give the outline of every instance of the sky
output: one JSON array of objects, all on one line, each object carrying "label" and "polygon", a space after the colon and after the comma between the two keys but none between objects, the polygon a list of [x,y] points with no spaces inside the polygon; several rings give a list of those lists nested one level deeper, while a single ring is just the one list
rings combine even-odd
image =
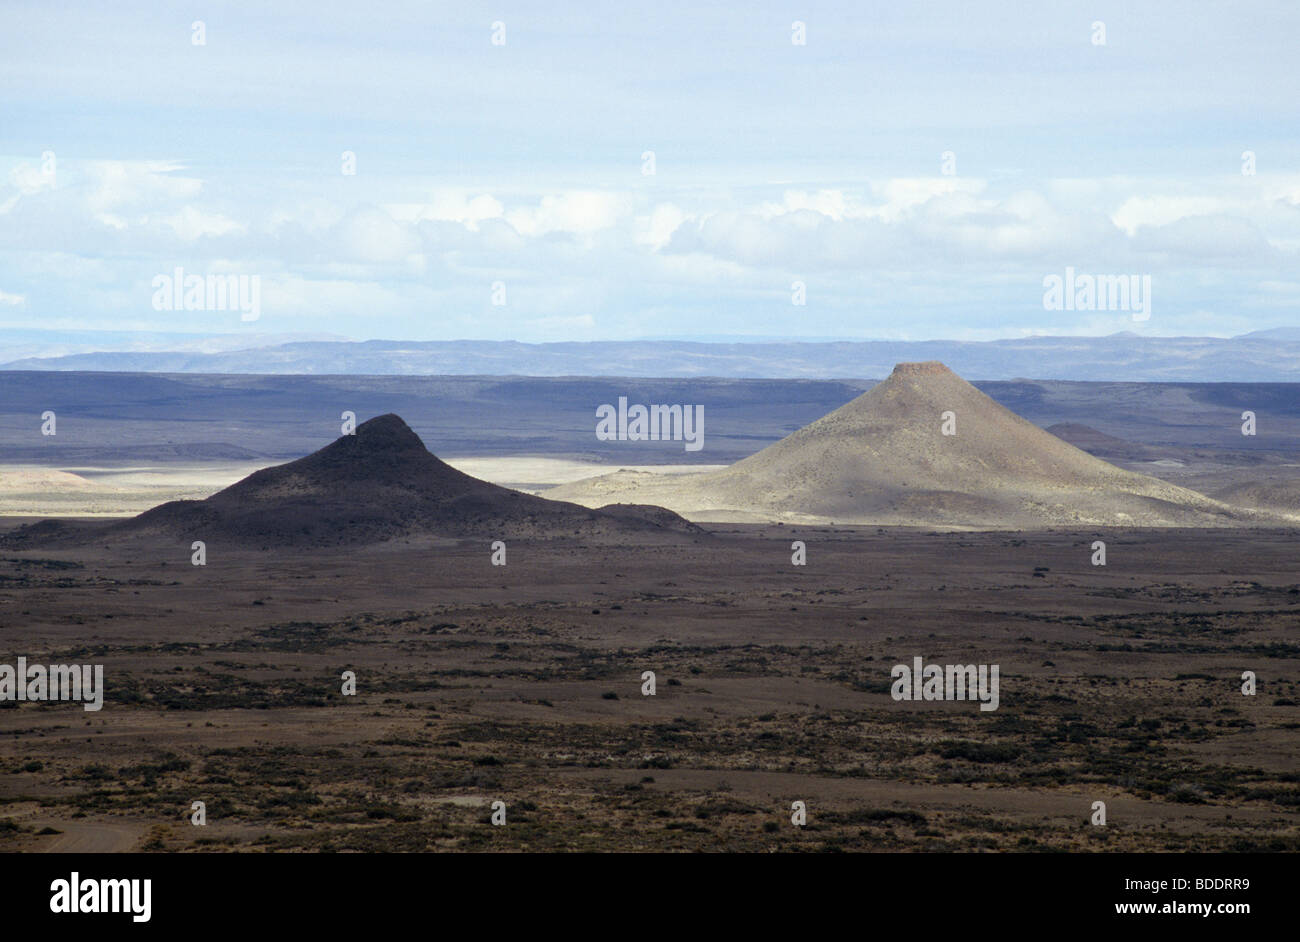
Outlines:
[{"label": "sky", "polygon": [[[1300,3],[1286,2],[929,2],[912,4],[713,2],[626,4],[422,2],[0,2],[0,336],[88,338],[116,350],[209,335],[548,341],[663,339],[989,339],[1044,334],[1231,335],[1300,323]],[[1150,311],[1047,308],[1044,280],[1067,273],[1150,277]],[[257,285],[258,308],[166,309],[157,278],[183,276],[235,275]]]}]

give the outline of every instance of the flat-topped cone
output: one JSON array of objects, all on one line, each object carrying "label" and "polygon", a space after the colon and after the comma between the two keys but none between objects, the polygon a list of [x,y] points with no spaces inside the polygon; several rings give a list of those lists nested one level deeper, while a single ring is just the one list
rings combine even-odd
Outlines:
[{"label": "flat-topped cone", "polygon": [[861,493],[897,489],[972,492],[1039,481],[1058,487],[1101,485],[1134,476],[1083,452],[1005,408],[937,361],[898,364],[886,380],[829,414],[720,473],[732,476],[743,475],[751,481],[787,494],[819,490],[819,507],[833,513],[851,510]]},{"label": "flat-topped cone", "polygon": [[900,363],[885,381],[820,419],[724,470],[693,475],[613,474],[556,488],[555,496],[584,503],[616,500],[655,503],[697,520],[769,520],[1017,529],[1061,525],[1229,526],[1259,519],[1189,490],[1118,468],[1078,449],[1006,409],[938,362]]}]

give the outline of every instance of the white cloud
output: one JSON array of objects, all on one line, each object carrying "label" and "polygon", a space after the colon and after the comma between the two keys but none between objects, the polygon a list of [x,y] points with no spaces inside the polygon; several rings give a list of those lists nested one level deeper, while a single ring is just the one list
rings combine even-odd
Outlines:
[{"label": "white cloud", "polygon": [[[983,191],[986,185],[983,180],[950,176],[926,178],[897,178],[875,185],[873,191],[877,198],[885,201],[873,209],[870,214],[889,222],[897,221],[913,210],[941,197],[958,194],[974,197]],[[953,206],[969,204],[954,202]]]},{"label": "white cloud", "polygon": [[191,242],[205,236],[218,236],[245,232],[245,226],[221,214],[202,211],[188,204],[177,213],[170,216],[161,217],[160,221],[171,227],[181,239]]},{"label": "white cloud", "polygon": [[1222,262],[1238,259],[1263,260],[1272,250],[1267,239],[1257,226],[1242,218],[1224,215],[1195,215],[1181,218],[1164,225],[1139,228],[1134,240],[1135,246],[1144,251],[1165,253],[1183,260],[1199,260],[1216,259]]},{"label": "white cloud", "polygon": [[1134,196],[1127,199],[1111,216],[1115,224],[1132,238],[1142,226],[1163,226],[1190,216],[1230,212],[1240,205],[1237,201],[1218,196]]},{"label": "white cloud", "polygon": [[8,175],[9,184],[14,188],[15,192],[0,201],[0,217],[12,211],[21,198],[34,195],[45,189],[54,189],[56,176],[28,163],[20,163],[12,167]]},{"label": "white cloud", "polygon": [[813,193],[797,190],[786,190],[780,203],[766,202],[757,207],[756,214],[764,218],[771,218],[802,210],[810,210],[836,220],[844,218],[849,208],[849,198],[840,190],[823,190]]},{"label": "white cloud", "polygon": [[26,163],[20,163],[11,169],[9,176],[10,183],[17,188],[22,195],[31,195],[47,188],[53,188],[55,184],[55,174],[45,172],[39,167]]},{"label": "white cloud", "polygon": [[489,194],[481,193],[472,196],[464,190],[435,190],[428,203],[389,204],[384,207],[396,220],[411,223],[428,220],[460,223],[472,231],[477,231],[479,224],[485,220],[502,218],[505,209],[499,200]]},{"label": "white cloud", "polygon": [[586,234],[613,227],[627,210],[628,198],[611,193],[596,191],[570,191],[565,193],[543,196],[537,206],[514,209],[505,214],[506,220],[523,236],[536,236],[558,231],[579,234]]},{"label": "white cloud", "polygon": [[263,278],[261,304],[263,316],[268,322],[280,317],[294,317],[317,318],[323,315],[344,313],[365,318],[383,312],[406,310],[411,304],[411,297],[404,292],[379,283],[323,277],[307,278],[291,275]]},{"label": "white cloud", "polygon": [[195,199],[203,189],[202,181],[196,178],[172,175],[183,168],[181,164],[164,161],[91,161],[81,169],[89,177],[91,189],[86,202],[91,212],[97,214],[123,209],[147,212],[157,207]]},{"label": "white cloud", "polygon": [[668,244],[674,232],[691,217],[677,206],[671,203],[662,203],[655,206],[649,214],[636,217],[637,232],[635,238],[637,242],[656,251]]},{"label": "white cloud", "polygon": [[442,222],[456,223],[475,233],[485,230],[494,222],[505,221],[517,234],[527,238],[538,238],[554,232],[583,235],[614,227],[627,220],[635,201],[629,194],[587,190],[576,190],[503,200],[491,194],[454,189],[434,190],[428,202],[410,203],[385,203],[384,208],[393,219],[403,223]]},{"label": "white cloud", "polygon": [[421,245],[418,237],[409,225],[398,222],[380,208],[363,207],[341,220],[334,231],[336,249],[348,260],[372,263],[405,262],[418,257]]},{"label": "white cloud", "polygon": [[[806,279],[812,302],[799,312],[800,328],[825,335],[914,334],[945,318],[943,334],[986,329],[1000,337],[1019,329],[1064,332],[1082,325],[1078,317],[1043,325],[989,312],[1019,305],[1041,308],[1041,277],[1071,264],[1078,270],[1160,272],[1203,269],[1222,280],[1236,279],[1242,304],[1251,304],[1250,285],[1283,280],[1300,241],[1300,188],[1293,179],[1177,181],[1112,178],[1001,182],[972,178],[898,178],[829,185],[678,185],[634,179],[622,188],[555,189],[521,193],[498,187],[464,188],[382,176],[316,180],[247,179],[213,188],[167,161],[61,163],[59,185],[25,196],[11,172],[0,202],[18,200],[8,216],[0,215],[0,279],[34,316],[98,304],[108,310],[133,310],[152,274],[182,263],[189,269],[262,273],[267,317],[280,291],[280,313],[320,318],[317,328],[364,335],[350,318],[417,319],[438,312],[433,330],[479,336],[486,312],[497,332],[530,337],[617,331],[645,333],[644,317],[654,317],[654,332],[688,334],[693,330],[787,333],[789,283]],[[1182,310],[1226,311],[1224,292],[1200,299],[1189,287]],[[499,278],[509,285],[511,310],[486,309],[488,285]],[[1260,288],[1258,305],[1284,311],[1284,298]],[[67,267],[69,258],[103,262],[95,269]],[[724,311],[757,310],[754,322]],[[1230,207],[1233,212],[1195,212],[1210,205]],[[928,312],[899,322],[896,311]]]}]

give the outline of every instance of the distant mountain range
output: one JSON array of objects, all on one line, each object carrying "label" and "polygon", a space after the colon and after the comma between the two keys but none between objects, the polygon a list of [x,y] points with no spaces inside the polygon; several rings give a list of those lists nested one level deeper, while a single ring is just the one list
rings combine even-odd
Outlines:
[{"label": "distant mountain range", "polygon": [[953,341],[697,342],[662,340],[591,342],[525,343],[509,341],[297,341],[238,349],[104,352],[13,359],[0,364],[2,370],[338,375],[480,375],[768,378],[874,378],[888,375],[896,362],[940,359],[961,375],[983,380],[1025,378],[1094,381],[1272,382],[1300,381],[1300,328],[1276,328],[1228,338],[1192,337],[1146,337],[1127,332],[1101,337],[1036,337],[978,342]]}]

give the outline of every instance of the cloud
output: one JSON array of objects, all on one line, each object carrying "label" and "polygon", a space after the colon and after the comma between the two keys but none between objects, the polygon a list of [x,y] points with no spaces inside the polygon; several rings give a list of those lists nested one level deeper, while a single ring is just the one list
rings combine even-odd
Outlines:
[{"label": "cloud", "polygon": [[383,210],[373,207],[361,207],[340,221],[334,228],[332,241],[337,252],[345,260],[367,263],[388,263],[409,261],[419,256],[421,245],[417,234],[410,225],[398,222]]},{"label": "cloud", "polygon": [[166,217],[162,217],[160,221],[171,227],[180,238],[188,242],[194,241],[204,236],[218,236],[244,232],[245,226],[219,213],[204,212],[188,204],[177,213]]},{"label": "cloud", "polygon": [[471,196],[468,192],[461,190],[435,190],[427,203],[390,204],[384,207],[396,220],[413,223],[425,220],[456,222],[476,232],[480,223],[486,220],[501,218],[505,212],[501,202],[490,194],[482,193]]},{"label": "cloud", "polygon": [[1129,197],[1111,216],[1116,225],[1132,238],[1141,227],[1157,227],[1166,225],[1191,216],[1201,216],[1224,213],[1240,208],[1240,201],[1220,196],[1204,195],[1182,196],[1153,195]]},{"label": "cloud", "polygon": [[1238,260],[1263,261],[1273,254],[1273,249],[1259,228],[1246,219],[1224,215],[1196,215],[1178,219],[1165,225],[1139,228],[1134,239],[1135,248],[1148,253],[1159,253],[1186,261],[1215,260],[1225,263]]},{"label": "cloud", "polygon": [[637,229],[635,236],[637,242],[656,251],[668,245],[678,228],[691,217],[679,207],[671,203],[660,203],[653,208],[649,214],[637,216],[635,222]]},{"label": "cloud", "polygon": [[[271,324],[281,318],[296,318],[314,319],[337,314],[353,315],[363,320],[379,316],[382,312],[405,311],[418,302],[409,292],[376,282],[321,276],[306,278],[293,275],[275,275],[263,279],[261,304],[264,320]],[[427,297],[418,300],[427,301]]]},{"label": "cloud", "polygon": [[171,205],[196,198],[203,189],[202,181],[196,178],[172,175],[184,168],[181,164],[165,161],[92,161],[82,165],[82,171],[88,179],[90,191],[85,203],[92,213],[98,214],[121,210],[147,212],[162,205]]},{"label": "cloud", "polygon": [[55,172],[45,172],[42,168],[26,163],[20,163],[11,169],[9,176],[10,183],[17,188],[21,195],[31,195],[39,192],[44,189],[53,188],[55,184],[56,176]]},{"label": "cloud", "polygon": [[[1162,313],[1225,311],[1230,290],[1248,304],[1253,284],[1286,279],[1300,245],[1300,193],[1295,180],[1080,178],[1038,181],[906,176],[821,186],[681,184],[629,174],[622,186],[567,188],[451,187],[385,176],[228,178],[215,186],[179,161],[60,162],[58,186],[37,185],[32,168],[7,173],[0,197],[12,210],[0,218],[0,279],[32,316],[93,308],[135,318],[152,274],[180,265],[193,272],[225,270],[264,276],[264,316],[317,317],[314,327],[352,335],[383,336],[379,323],[407,324],[410,331],[523,337],[698,332],[790,333],[789,283],[806,280],[810,299],[795,328],[823,335],[912,335],[942,322],[941,334],[1086,329],[1103,326],[1060,317],[1043,324],[1040,279],[1069,265],[1082,272],[1189,272],[1236,281],[1213,297],[1177,297],[1162,287]],[[508,284],[510,309],[487,308],[489,286],[499,279]],[[1262,289],[1257,307],[1283,314],[1285,305]]]},{"label": "cloud", "polygon": [[8,175],[9,184],[15,191],[5,198],[0,199],[0,216],[6,215],[17,205],[20,199],[38,194],[45,189],[52,189],[55,185],[55,174],[34,166],[28,163],[20,163],[12,167]]},{"label": "cloud", "polygon": [[983,184],[948,185],[941,181],[902,180],[873,187],[872,198],[863,199],[844,193],[823,191],[811,197],[788,192],[779,208],[768,202],[751,211],[719,211],[679,227],[666,248],[675,253],[705,253],[753,267],[774,267],[789,271],[850,269],[864,267],[913,269],[931,267],[942,269],[971,264],[1055,259],[1058,254],[1081,255],[1120,238],[1113,225],[1091,208],[1068,210],[1056,206],[1039,192],[1016,191],[999,200],[977,197]]},{"label": "cloud", "polygon": [[555,232],[586,234],[613,227],[626,212],[628,198],[613,193],[593,191],[570,191],[564,193],[544,196],[535,207],[521,207],[506,213],[506,219],[521,235],[534,236]]}]

